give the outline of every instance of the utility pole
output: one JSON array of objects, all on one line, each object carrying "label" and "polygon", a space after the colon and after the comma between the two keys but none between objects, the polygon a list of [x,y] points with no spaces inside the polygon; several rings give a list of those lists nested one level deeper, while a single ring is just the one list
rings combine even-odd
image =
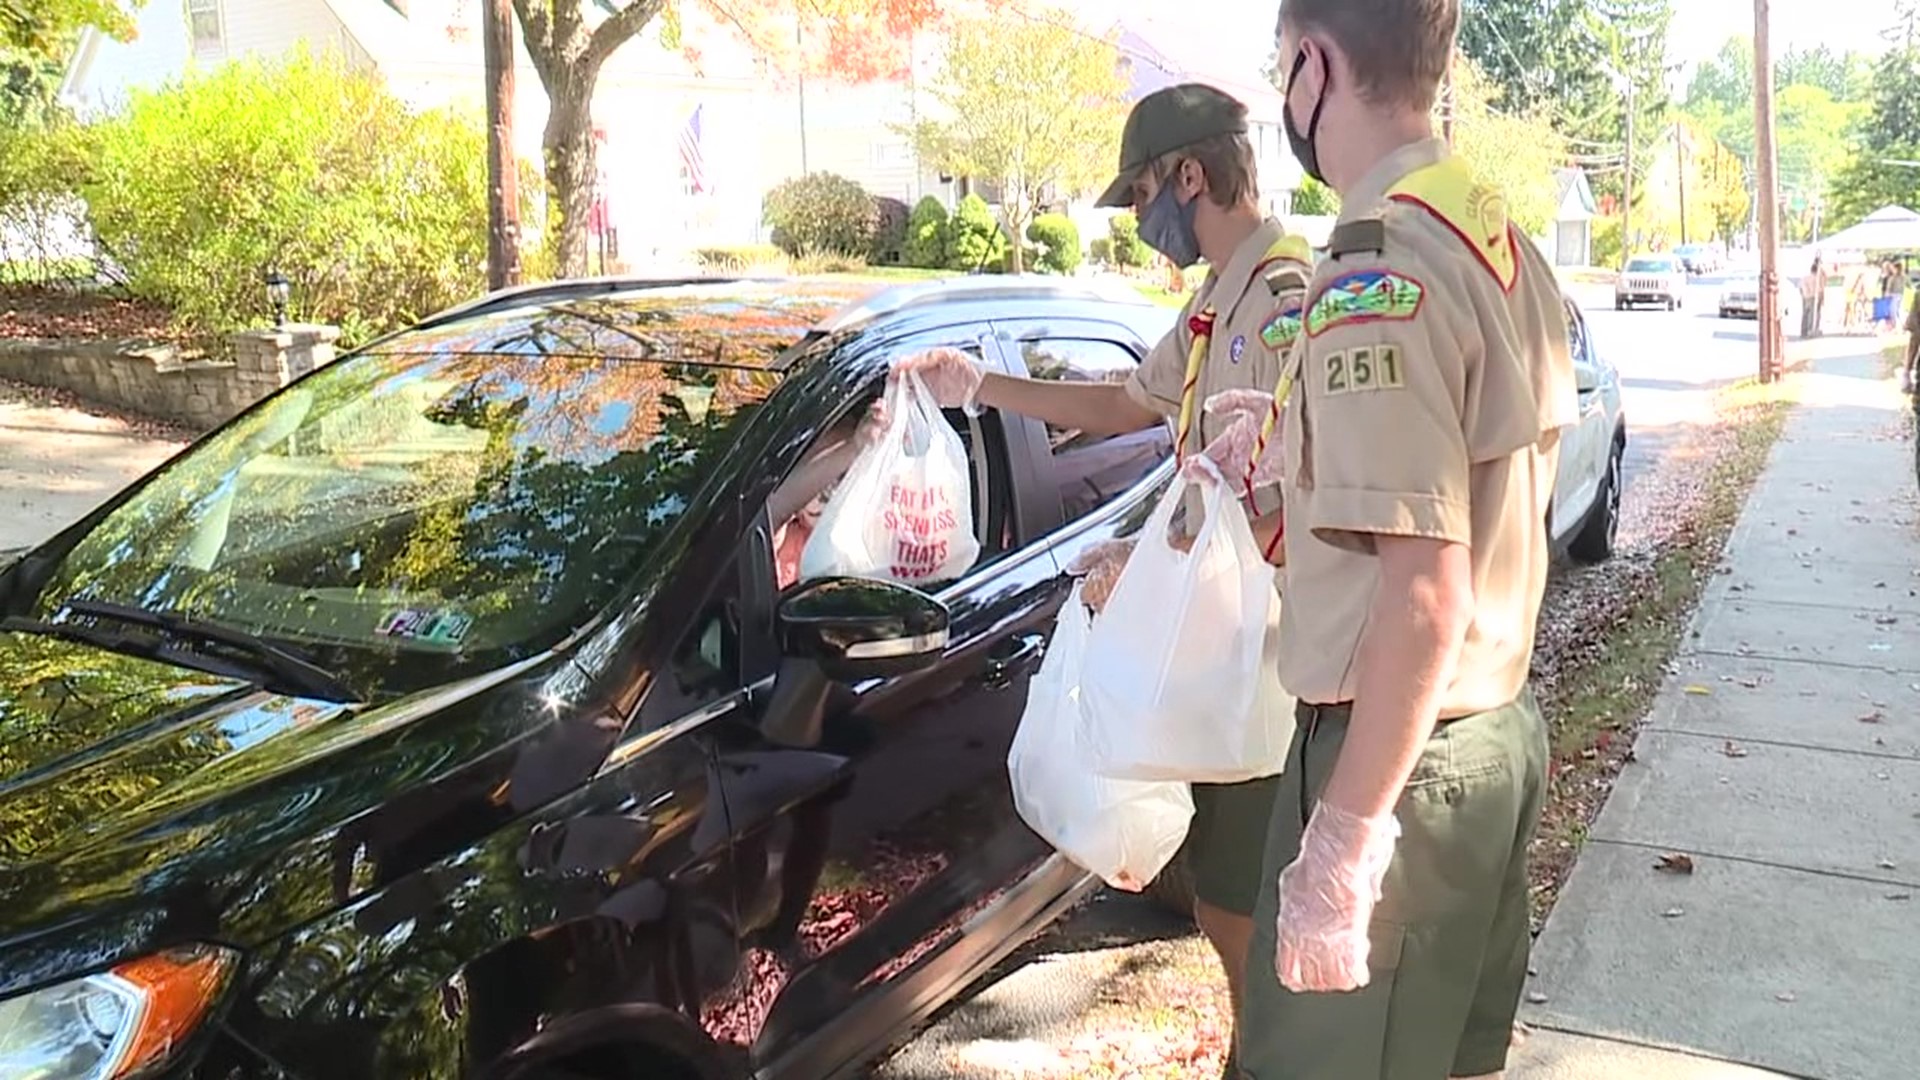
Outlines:
[{"label": "utility pole", "polygon": [[1687,167],[1686,159],[1687,147],[1685,132],[1676,120],[1675,126],[1679,219],[1681,244],[1685,245],[1689,242],[1688,231],[1686,193]]},{"label": "utility pole", "polygon": [[1622,271],[1633,253],[1632,210],[1634,183],[1634,124],[1635,118],[1634,85],[1630,75],[1623,75],[1622,80],[1625,84],[1625,137],[1622,218]]},{"label": "utility pole", "polygon": [[1758,294],[1759,380],[1764,383],[1778,379],[1782,370],[1777,254],[1779,215],[1773,105],[1773,70],[1770,46],[1770,0],[1754,0],[1754,88],[1757,207],[1761,266]]},{"label": "utility pole", "polygon": [[799,138],[801,165],[801,175],[809,175],[808,158],[806,107],[806,82],[804,72],[805,59],[803,51],[803,26],[799,16],[796,12],[796,56]]},{"label": "utility pole", "polygon": [[510,0],[483,0],[481,5],[485,77],[485,105],[488,116],[488,281],[492,291],[518,284],[521,279],[517,161],[514,152],[513,119],[514,97],[514,16]]}]

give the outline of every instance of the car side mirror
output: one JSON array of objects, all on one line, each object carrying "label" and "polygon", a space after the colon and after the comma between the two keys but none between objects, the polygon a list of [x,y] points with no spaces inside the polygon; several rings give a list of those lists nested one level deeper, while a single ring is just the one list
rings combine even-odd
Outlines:
[{"label": "car side mirror", "polygon": [[1576,365],[1575,370],[1577,392],[1581,394],[1589,393],[1599,389],[1599,380],[1597,372],[1590,367],[1583,365]]},{"label": "car side mirror", "polygon": [[797,586],[779,605],[777,619],[782,655],[789,660],[815,663],[831,681],[850,682],[896,676],[931,667],[941,659],[949,642],[950,614],[945,604],[913,588],[880,580],[838,577],[817,580]]}]

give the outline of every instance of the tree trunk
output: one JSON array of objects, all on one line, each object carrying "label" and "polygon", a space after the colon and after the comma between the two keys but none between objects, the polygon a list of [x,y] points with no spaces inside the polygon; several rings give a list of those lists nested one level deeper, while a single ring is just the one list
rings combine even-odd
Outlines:
[{"label": "tree trunk", "polygon": [[1023,246],[1027,200],[1024,194],[1016,184],[1007,184],[1003,186],[1007,194],[1003,208],[1009,234],[1010,244],[1006,265],[1008,274],[1024,274],[1024,250]]},{"label": "tree trunk", "polygon": [[588,226],[595,194],[596,164],[592,125],[591,102],[598,71],[582,70],[582,64],[549,85],[550,112],[543,136],[547,180],[556,201],[559,220],[554,245],[558,275],[562,278],[584,277],[588,268]]}]

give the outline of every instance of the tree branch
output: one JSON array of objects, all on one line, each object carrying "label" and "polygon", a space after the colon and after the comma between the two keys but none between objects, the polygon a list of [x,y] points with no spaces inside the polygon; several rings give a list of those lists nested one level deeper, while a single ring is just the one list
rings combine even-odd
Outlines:
[{"label": "tree branch", "polygon": [[552,73],[553,50],[552,25],[544,0],[512,0],[513,7],[519,17],[523,40],[531,61],[544,86],[550,90],[553,84]]},{"label": "tree branch", "polygon": [[667,0],[635,0],[594,29],[587,45],[585,61],[596,68],[603,64],[620,46],[633,38],[664,10]]}]

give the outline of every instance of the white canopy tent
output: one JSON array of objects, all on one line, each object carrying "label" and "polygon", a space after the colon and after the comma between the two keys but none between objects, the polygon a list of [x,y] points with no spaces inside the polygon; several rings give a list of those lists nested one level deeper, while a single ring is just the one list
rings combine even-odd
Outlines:
[{"label": "white canopy tent", "polygon": [[1823,250],[1874,252],[1920,252],[1920,213],[1898,206],[1889,206],[1876,211],[1857,224],[1820,240],[1817,246]]}]

